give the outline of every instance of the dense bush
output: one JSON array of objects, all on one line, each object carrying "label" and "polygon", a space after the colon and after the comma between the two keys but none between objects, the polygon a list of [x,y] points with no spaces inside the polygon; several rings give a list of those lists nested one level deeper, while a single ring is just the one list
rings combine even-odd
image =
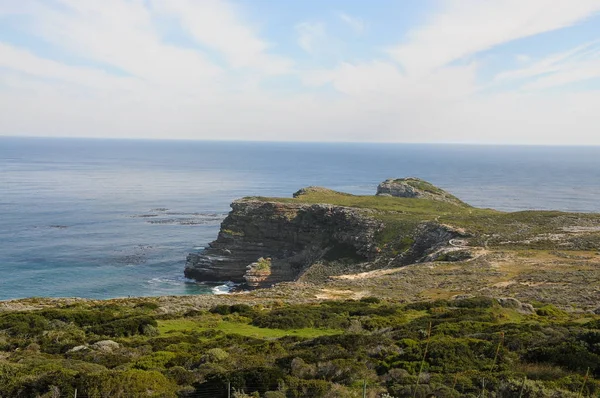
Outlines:
[{"label": "dense bush", "polygon": [[73,323],[79,326],[87,327],[107,323],[120,317],[112,311],[104,310],[99,311],[76,309],[50,309],[48,310],[39,311],[39,315],[49,320],[58,320],[67,323]]},{"label": "dense bush", "polygon": [[143,334],[147,326],[151,326],[155,327],[158,325],[156,320],[150,316],[138,316],[134,317],[119,319],[93,327],[91,330],[94,334],[115,337],[120,337],[133,336],[139,334]]},{"label": "dense bush", "polygon": [[92,397],[106,397],[117,398],[140,397],[144,396],[147,397],[176,398],[177,387],[175,383],[167,378],[162,374],[155,371],[127,370],[125,371],[108,371],[84,375],[80,381],[80,387],[81,395]]},{"label": "dense bush", "polygon": [[[319,304],[283,305],[270,309],[245,305],[219,305],[208,311],[196,311],[182,315],[157,316],[154,303],[122,307],[111,304],[94,307],[77,306],[26,312],[0,313],[0,397],[72,396],[76,387],[80,396],[117,397],[227,396],[227,385],[250,396],[265,398],[361,396],[363,382],[367,383],[372,394],[388,393],[395,397],[435,395],[439,397],[480,396],[510,397],[522,389],[527,397],[571,397],[583,388],[584,396],[597,396],[600,389],[600,317],[565,313],[550,306],[538,306],[538,314],[515,316],[514,309],[503,308],[490,298],[474,298],[399,305],[368,298],[357,301],[332,301]],[[109,339],[114,341],[104,345],[93,343]]]},{"label": "dense bush", "polygon": [[348,317],[331,310],[330,308],[318,306],[291,306],[278,309],[276,309],[264,314],[261,314],[255,317],[252,323],[253,325],[266,328],[284,329],[317,328],[346,328],[349,324]]},{"label": "dense bush", "polygon": [[48,329],[49,323],[48,319],[38,314],[29,312],[25,313],[11,313],[0,316],[0,331],[3,331],[10,336],[31,337],[40,334],[45,330]]},{"label": "dense bush", "polygon": [[248,305],[242,304],[237,304],[233,305],[218,305],[214,307],[210,311],[211,313],[216,314],[222,315],[237,314],[248,317],[253,317],[257,315],[257,311]]}]

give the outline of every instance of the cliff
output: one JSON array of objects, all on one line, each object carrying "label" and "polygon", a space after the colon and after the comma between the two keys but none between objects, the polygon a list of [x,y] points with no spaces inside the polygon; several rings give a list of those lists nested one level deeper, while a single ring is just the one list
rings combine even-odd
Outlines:
[{"label": "cliff", "polygon": [[201,281],[224,281],[245,282],[246,267],[262,258],[271,258],[270,274],[258,282],[259,286],[267,286],[276,282],[293,280],[307,267],[321,258],[347,258],[359,261],[369,261],[375,258],[378,250],[374,237],[382,228],[382,222],[371,217],[370,210],[323,204],[282,203],[255,199],[240,199],[231,204],[232,210],[223,222],[217,239],[202,252],[189,254],[185,271],[185,276]]},{"label": "cliff", "polygon": [[[208,282],[224,281],[245,282],[252,287],[264,287],[280,282],[294,280],[316,262],[343,262],[347,264],[369,264],[373,268],[414,263],[433,255],[443,248],[454,250],[448,243],[451,239],[464,235],[457,230],[425,218],[415,224],[409,216],[404,229],[388,240],[389,228],[397,226],[391,219],[388,226],[382,212],[367,206],[346,206],[342,203],[306,203],[328,197],[349,199],[355,196],[316,187],[309,187],[294,193],[294,199],[268,198],[244,198],[231,203],[232,210],[222,224],[217,239],[201,252],[188,254],[185,272],[186,277]],[[256,263],[270,258],[269,270],[257,270]]]}]

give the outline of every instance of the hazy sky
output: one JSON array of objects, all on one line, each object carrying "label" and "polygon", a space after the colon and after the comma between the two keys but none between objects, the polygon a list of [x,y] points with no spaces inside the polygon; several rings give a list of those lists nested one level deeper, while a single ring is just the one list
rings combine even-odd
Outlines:
[{"label": "hazy sky", "polygon": [[103,0],[0,0],[0,135],[255,140],[436,142],[572,144],[600,144],[600,0]]}]

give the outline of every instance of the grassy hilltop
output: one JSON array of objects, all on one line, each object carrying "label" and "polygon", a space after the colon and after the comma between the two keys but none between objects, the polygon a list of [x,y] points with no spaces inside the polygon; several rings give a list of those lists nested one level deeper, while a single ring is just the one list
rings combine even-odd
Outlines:
[{"label": "grassy hilltop", "polygon": [[[600,214],[592,213],[570,213],[555,211],[535,211],[503,212],[491,209],[475,208],[463,202],[454,203],[436,200],[369,195],[359,196],[316,187],[303,190],[296,198],[273,198],[257,197],[245,198],[270,202],[289,203],[328,204],[377,211],[375,217],[385,221],[385,229],[381,243],[390,243],[412,225],[429,221],[434,221],[463,228],[472,236],[470,243],[474,246],[478,245],[502,248],[543,249],[555,249],[568,243],[569,249],[592,250],[600,248]],[[563,234],[553,236],[549,234]]]}]

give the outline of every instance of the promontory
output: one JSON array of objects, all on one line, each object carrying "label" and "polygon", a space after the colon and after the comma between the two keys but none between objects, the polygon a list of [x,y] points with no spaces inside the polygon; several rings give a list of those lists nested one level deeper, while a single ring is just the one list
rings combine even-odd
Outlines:
[{"label": "promontory", "polygon": [[247,197],[231,203],[232,210],[222,224],[217,239],[201,252],[188,254],[185,276],[204,282],[234,281],[247,288],[268,287],[284,282],[295,282],[332,291],[351,291],[357,294],[390,294],[410,299],[482,294],[541,300],[552,295],[552,301],[594,306],[600,301],[600,289],[585,281],[599,281],[595,267],[600,263],[600,215],[551,211],[504,212],[473,207],[446,191],[418,178],[400,178],[384,180],[378,187],[375,195],[357,196],[320,187],[303,188],[288,198]]}]

